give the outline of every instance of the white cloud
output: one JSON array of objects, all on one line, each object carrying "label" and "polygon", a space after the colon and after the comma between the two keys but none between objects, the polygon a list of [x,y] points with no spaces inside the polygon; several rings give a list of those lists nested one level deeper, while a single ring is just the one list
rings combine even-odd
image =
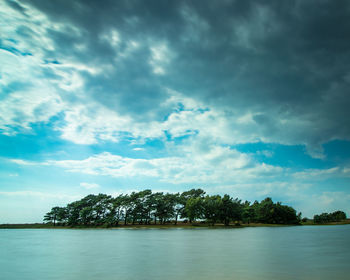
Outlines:
[{"label": "white cloud", "polygon": [[146,149],[139,147],[133,148],[134,151],[142,151]]},{"label": "white cloud", "polygon": [[[64,123],[57,128],[61,133],[62,138],[78,144],[94,144],[100,141],[108,141],[117,142],[124,137],[133,138],[141,142],[145,139],[152,139],[156,138],[165,140],[165,130],[173,138],[185,136],[190,136],[202,138],[212,139],[212,143],[227,144],[234,144],[259,141],[259,139],[256,133],[251,131],[257,130],[256,123],[248,125],[235,115],[229,115],[225,112],[221,112],[205,107],[204,104],[196,102],[194,99],[186,97],[175,91],[170,89],[166,89],[168,96],[164,103],[158,105],[165,108],[170,112],[166,120],[157,120],[146,122],[134,119],[130,116],[122,115],[98,103],[87,100],[86,104],[73,105],[65,109],[64,119]],[[184,108],[179,110],[180,106]]]},{"label": "white cloud", "polygon": [[118,47],[121,41],[120,35],[118,31],[116,29],[112,29],[100,35],[100,40],[111,45],[111,47],[115,48]]},{"label": "white cloud", "polygon": [[326,169],[307,169],[300,172],[294,172],[293,176],[298,179],[312,179],[316,180],[323,179],[330,177],[345,177],[350,176],[350,172],[348,172],[348,168],[344,167],[338,167],[340,166]]},{"label": "white cloud", "polygon": [[[220,182],[242,182],[245,180],[254,180],[262,177],[273,178],[285,172],[281,167],[273,166],[263,163],[257,163],[248,155],[226,147],[212,146],[206,151],[199,149],[194,149],[184,148],[182,154],[167,157],[150,159],[132,158],[124,157],[106,152],[94,155],[82,160],[50,160],[37,164],[55,166],[63,168],[69,172],[73,172],[114,177],[142,177],[155,178],[161,181],[175,184],[184,183],[195,183],[216,184]],[[19,165],[31,165],[35,164],[34,162],[19,160],[11,160]],[[86,187],[91,187],[86,183],[82,183],[81,186]]]},{"label": "white cloud", "polygon": [[151,55],[149,62],[152,68],[154,73],[158,75],[164,75],[166,72],[165,67],[170,63],[172,54],[171,53],[169,49],[165,43],[161,43],[163,44],[154,45],[150,47]]},{"label": "white cloud", "polygon": [[78,144],[93,144],[99,141],[105,141],[118,142],[122,132],[129,133],[128,129],[132,126],[132,120],[128,117],[122,117],[113,111],[106,108],[94,102],[93,104],[82,105],[77,105],[66,109],[64,120],[65,122],[63,126],[56,128],[61,131],[62,138]]},{"label": "white cloud", "polygon": [[63,56],[57,53],[57,57],[50,57],[50,53],[55,52],[55,45],[48,33],[53,31],[69,33],[78,37],[83,35],[79,29],[66,23],[51,22],[43,13],[23,3],[18,4],[24,8],[24,14],[7,6],[5,2],[0,2],[0,23],[3,35],[2,46],[0,53],[1,68],[0,77],[0,88],[3,92],[0,105],[0,130],[7,135],[14,135],[20,130],[30,131],[32,123],[47,122],[54,116],[73,105],[68,102],[67,92],[74,92],[74,98],[78,97],[84,84],[81,72],[87,72],[94,76],[101,71],[100,67],[92,66],[87,63],[82,63],[71,57]]},{"label": "white cloud", "polygon": [[36,165],[41,164],[43,163],[39,163],[32,161],[34,162],[20,159],[10,159],[10,161],[16,164],[21,165]]},{"label": "white cloud", "polygon": [[80,186],[84,188],[89,190],[91,189],[95,189],[100,187],[100,185],[95,183],[89,183],[83,182],[79,184],[81,185]]},{"label": "white cloud", "polygon": [[[121,27],[106,26],[95,34],[91,34],[83,28],[79,29],[68,22],[50,20],[45,14],[22,2],[17,2],[26,9],[24,14],[13,9],[5,2],[0,2],[0,23],[4,37],[4,48],[12,51],[0,50],[0,57],[2,64],[0,84],[4,88],[12,88],[8,86],[20,82],[28,85],[25,90],[14,90],[3,96],[0,108],[0,128],[4,134],[13,135],[20,129],[30,130],[33,123],[46,122],[61,112],[65,123],[53,124],[61,133],[62,138],[78,144],[94,144],[106,141],[116,142],[126,135],[130,139],[141,142],[148,138],[157,138],[165,140],[164,131],[170,133],[172,137],[211,138],[212,144],[227,145],[262,141],[290,145],[300,144],[306,145],[308,154],[316,158],[324,158],[321,144],[334,138],[345,139],[335,132],[347,129],[337,129],[334,123],[316,119],[315,114],[301,115],[296,113],[288,107],[270,106],[266,103],[242,105],[241,94],[237,94],[237,105],[223,94],[215,101],[209,101],[208,92],[191,93],[182,94],[157,82],[155,88],[161,85],[169,98],[156,106],[162,107],[163,116],[150,122],[142,122],[142,117],[137,119],[106,107],[89,99],[83,74],[105,77],[107,81],[113,83],[113,74],[124,58],[133,56],[135,50],[146,50],[150,52],[146,59],[154,74],[164,75],[175,60],[177,51],[171,43],[151,36],[147,39],[140,37],[126,36]],[[248,49],[254,48],[256,42],[280,32],[278,25],[273,24],[276,20],[274,11],[266,6],[254,5],[247,16],[250,20],[235,18],[233,26],[234,44],[244,45]],[[72,47],[80,49],[81,53],[90,46],[86,35],[97,35],[98,44],[105,43],[115,51],[110,60],[97,59],[86,60],[75,54],[60,53],[66,49],[58,49],[51,31],[81,39],[81,43],[74,40]],[[204,49],[215,42],[206,41],[206,35],[214,31],[204,16],[189,6],[183,5],[179,9],[185,24],[184,29],[179,37],[182,43],[200,41]],[[117,92],[118,86],[103,86],[91,90],[95,97],[100,91]],[[126,19],[127,23],[134,27],[142,21],[136,16]],[[330,131],[331,137],[319,138],[325,131]],[[331,90],[337,91],[342,89],[334,85]],[[333,97],[332,92],[326,92],[327,97]],[[201,97],[209,104],[198,101]],[[247,70],[242,66],[238,72]],[[330,101],[339,99],[330,98]]]},{"label": "white cloud", "polygon": [[0,104],[0,128],[3,132],[3,134],[12,135],[17,133],[16,128],[27,130],[31,130],[31,125],[38,122],[47,122],[52,117],[62,110],[62,101],[59,96],[49,89],[42,88],[35,91],[25,91],[14,92],[4,98]]},{"label": "white cloud", "polygon": [[[11,36],[13,40],[5,42],[8,44],[12,44],[12,46],[24,52],[41,52],[41,49],[54,50],[54,43],[47,34],[48,29],[56,30],[60,28],[60,24],[51,23],[44,14],[31,7],[29,8],[26,4],[22,3],[20,5],[25,8],[25,14],[22,13],[6,5],[6,1],[1,1],[0,6],[0,21],[2,28],[2,33]],[[19,27],[26,27],[24,31],[29,33],[31,40],[23,40],[17,31]]]},{"label": "white cloud", "polygon": [[262,151],[257,151],[256,154],[258,155],[262,155],[268,158],[269,158],[273,157],[274,153],[273,151],[267,150],[260,150]]},{"label": "white cloud", "polygon": [[[14,89],[8,93],[4,89],[2,94],[0,106],[0,128],[4,134],[11,135],[16,133],[16,128],[30,130],[31,124],[39,122],[47,122],[53,116],[62,110],[63,106],[62,100],[55,89],[41,76],[41,71],[42,57],[38,56],[23,54],[17,54],[1,49],[0,53],[1,69],[0,88],[5,89]],[[13,85],[20,83],[25,84],[25,89],[17,90]],[[11,46],[13,42],[8,40],[5,44],[9,49],[18,47],[17,45]],[[21,52],[25,53],[29,51],[25,49]]]}]

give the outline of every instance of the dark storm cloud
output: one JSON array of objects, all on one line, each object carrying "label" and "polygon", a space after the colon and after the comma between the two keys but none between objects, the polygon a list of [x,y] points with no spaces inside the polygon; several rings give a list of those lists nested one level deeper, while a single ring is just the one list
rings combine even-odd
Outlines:
[{"label": "dark storm cloud", "polygon": [[[86,90],[95,99],[121,113],[136,115],[145,120],[163,117],[163,110],[157,106],[167,98],[163,87],[172,88],[218,109],[229,112],[252,113],[255,121],[261,128],[262,137],[268,141],[291,144],[298,143],[316,146],[333,139],[350,139],[349,113],[350,51],[350,10],[348,1],[61,1],[45,1],[32,0],[26,1],[46,14],[52,22],[67,23],[80,31],[79,36],[73,32],[51,30],[49,34],[55,43],[55,50],[47,55],[59,60],[63,56],[83,63],[97,65],[112,65],[114,70],[96,76],[85,74]],[[158,44],[166,44],[173,58],[165,68],[165,75],[155,75],[150,62],[152,54],[150,48]],[[106,34],[115,28],[120,36],[120,42],[115,47],[101,39],[101,35]],[[119,56],[127,51],[132,41],[139,42],[139,48],[127,56]],[[77,43],[86,46],[83,50],[76,48]]]}]

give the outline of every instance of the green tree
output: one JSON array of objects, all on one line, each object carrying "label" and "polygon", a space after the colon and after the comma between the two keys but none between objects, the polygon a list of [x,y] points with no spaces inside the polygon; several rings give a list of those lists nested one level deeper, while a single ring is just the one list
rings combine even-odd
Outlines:
[{"label": "green tree", "polygon": [[56,223],[56,215],[53,209],[56,207],[52,208],[50,212],[46,213],[43,219],[45,221],[43,222],[49,223],[53,223],[55,227]]},{"label": "green tree", "polygon": [[184,211],[186,203],[186,199],[178,193],[173,196],[174,198],[174,209],[175,221],[175,225],[177,225],[178,219],[180,217],[184,216]]},{"label": "green tree", "polygon": [[202,197],[192,197],[187,200],[186,205],[184,211],[185,215],[189,218],[190,223],[191,223],[197,219],[200,219],[204,217],[204,208],[203,201]]},{"label": "green tree", "polygon": [[215,195],[211,196],[207,195],[204,199],[203,201],[203,205],[204,215],[205,219],[213,225],[219,220],[220,220],[220,209],[222,209],[222,203],[223,205],[222,199],[220,195]]},{"label": "green tree", "polygon": [[118,226],[121,218],[123,214],[123,195],[120,195],[113,199],[112,200],[112,206],[110,212],[110,216],[111,224]]},{"label": "green tree", "polygon": [[229,225],[230,221],[240,221],[242,216],[242,208],[241,201],[237,199],[237,198],[233,200],[229,195],[225,194],[222,199],[222,203],[220,209],[220,218],[223,223],[227,226]]},{"label": "green tree", "polygon": [[[209,223],[214,224],[219,221],[223,222],[225,225],[229,225],[232,221],[239,222],[241,221],[250,223],[251,221],[263,223],[288,224],[295,224],[300,223],[301,213],[297,215],[295,209],[289,206],[283,205],[280,202],[274,203],[271,198],[266,198],[260,202],[256,201],[252,204],[247,201],[243,203],[238,198],[234,199],[226,194],[222,197],[218,195],[208,196],[204,196],[206,192],[201,189],[193,189],[180,193],[173,194],[160,192],[154,193],[148,189],[140,192],[133,192],[129,195],[120,195],[115,198],[109,195],[103,194],[95,195],[91,194],[81,199],[68,204],[66,207],[53,207],[44,217],[44,221],[53,225],[62,224],[73,226],[81,225],[90,226],[98,226],[102,225],[106,226],[119,225],[119,221],[124,220],[125,226],[128,223],[150,224],[153,216],[155,223],[165,224],[174,219],[176,225],[178,217],[187,218],[192,222],[199,219],[206,219]],[[332,213],[323,213],[314,217],[316,223],[345,220],[347,215],[341,211],[336,211]]]},{"label": "green tree", "polygon": [[189,213],[187,209],[186,211],[186,206],[189,200],[192,199],[198,199],[200,200],[204,198],[205,192],[204,190],[200,189],[191,189],[191,190],[183,192],[180,196],[180,200],[184,207],[181,211],[181,218],[188,218],[191,223],[194,220],[186,213]]},{"label": "green tree", "polygon": [[242,206],[242,220],[245,224],[246,223],[250,224],[251,221],[254,221],[255,217],[255,211],[253,206],[251,206],[249,201],[245,201]]},{"label": "green tree", "polygon": [[314,219],[314,223],[321,223],[338,222],[346,219],[346,214],[342,211],[339,210],[332,213],[326,213],[326,212],[319,215],[315,215],[313,221]]},{"label": "green tree", "polygon": [[57,207],[53,207],[50,212],[46,213],[44,217],[44,221],[49,223],[53,223],[54,226],[56,226],[56,222],[64,222],[66,218],[67,214],[66,213],[66,209],[67,208],[55,206]]}]

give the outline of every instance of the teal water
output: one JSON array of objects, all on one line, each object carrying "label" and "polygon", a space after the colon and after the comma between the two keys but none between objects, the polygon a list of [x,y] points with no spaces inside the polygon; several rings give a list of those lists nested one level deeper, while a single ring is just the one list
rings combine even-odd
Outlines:
[{"label": "teal water", "polygon": [[9,280],[49,279],[72,280],[90,280],[95,279],[110,280],[119,279],[123,280],[194,279],[312,279],[350,279],[350,225],[338,226],[267,227],[255,228],[227,229],[126,229],[104,230],[16,229],[0,229],[0,279]]}]

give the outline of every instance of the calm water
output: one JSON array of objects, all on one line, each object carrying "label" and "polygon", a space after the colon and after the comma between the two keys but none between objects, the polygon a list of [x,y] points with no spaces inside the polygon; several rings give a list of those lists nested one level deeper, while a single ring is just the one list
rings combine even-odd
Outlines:
[{"label": "calm water", "polygon": [[84,280],[99,279],[105,280],[116,279],[154,280],[191,279],[330,279],[350,279],[350,225],[343,226],[316,226],[264,228],[220,229],[138,229],[95,230],[60,230],[40,229],[0,230],[0,279],[8,280],[45,279],[75,280],[80,279]]}]

